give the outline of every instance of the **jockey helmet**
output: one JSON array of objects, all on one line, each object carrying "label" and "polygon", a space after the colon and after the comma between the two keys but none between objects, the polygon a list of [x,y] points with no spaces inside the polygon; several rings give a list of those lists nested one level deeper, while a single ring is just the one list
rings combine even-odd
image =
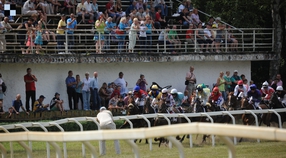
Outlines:
[{"label": "jockey helmet", "polygon": [[196,89],[199,91],[202,91],[203,89],[201,85],[198,85]]},{"label": "jockey helmet", "polygon": [[218,87],[214,87],[213,92],[219,92],[219,88]]},{"label": "jockey helmet", "polygon": [[165,87],[163,90],[162,88],[162,93],[167,93],[168,91]]},{"label": "jockey helmet", "polygon": [[172,89],[171,92],[171,94],[177,94],[179,92],[175,89]]},{"label": "jockey helmet", "polygon": [[283,87],[281,86],[277,86],[276,90],[279,91],[283,91]]},{"label": "jockey helmet", "polygon": [[267,81],[266,81],[261,85],[264,87],[268,87],[269,85]]},{"label": "jockey helmet", "polygon": [[140,87],[139,86],[135,86],[134,89],[135,93],[136,92],[140,91]]},{"label": "jockey helmet", "polygon": [[243,81],[241,80],[240,80],[236,83],[239,85],[243,85]]},{"label": "jockey helmet", "polygon": [[257,89],[256,85],[255,84],[251,84],[253,85],[250,85],[250,89],[253,90]]},{"label": "jockey helmet", "polygon": [[158,86],[156,85],[152,85],[151,90],[158,90]]}]

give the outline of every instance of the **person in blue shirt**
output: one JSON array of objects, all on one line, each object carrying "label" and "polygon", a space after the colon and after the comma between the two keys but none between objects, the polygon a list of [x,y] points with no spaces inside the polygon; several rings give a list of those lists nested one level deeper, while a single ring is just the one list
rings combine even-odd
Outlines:
[{"label": "person in blue shirt", "polygon": [[124,42],[125,42],[126,34],[126,30],[128,29],[127,26],[127,21],[126,17],[122,17],[118,26],[119,31],[120,30],[120,34],[118,34],[119,32],[117,32],[118,45],[118,54],[120,54],[123,48]]},{"label": "person in blue shirt", "polygon": [[259,105],[261,101],[261,95],[262,97],[261,93],[257,88],[255,84],[251,84],[253,85],[250,85],[250,89],[247,93],[247,98],[249,99],[249,103],[254,105],[256,109],[261,109],[261,107]]},{"label": "person in blue shirt", "polygon": [[73,13],[72,15],[71,13],[70,18],[68,18],[66,24],[67,22],[67,31],[68,37],[67,41],[68,39],[69,50],[71,50],[73,48],[74,44],[74,31],[77,27],[77,22],[75,17]]},{"label": "person in blue shirt", "polygon": [[75,111],[77,109],[76,106],[76,93],[75,88],[77,83],[74,77],[73,78],[73,73],[70,69],[70,71],[68,71],[68,76],[65,81],[66,82],[67,90],[68,98],[69,106],[70,110],[73,110],[73,106]]},{"label": "person in blue shirt", "polygon": [[171,92],[170,92],[173,97],[173,98],[175,101],[175,105],[176,107],[180,107],[182,104],[182,102],[184,98],[184,94],[182,92],[178,92],[177,89],[172,89]]},{"label": "person in blue shirt", "polygon": [[19,114],[20,107],[21,107],[23,111],[29,115],[29,111],[28,113],[23,106],[21,99],[21,95],[19,93],[18,95],[17,93],[16,98],[12,103],[13,114],[14,113]]}]

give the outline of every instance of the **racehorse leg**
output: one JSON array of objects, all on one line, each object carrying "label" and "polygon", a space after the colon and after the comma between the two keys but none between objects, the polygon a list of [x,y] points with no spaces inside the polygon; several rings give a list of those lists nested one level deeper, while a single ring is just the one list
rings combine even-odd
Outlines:
[{"label": "racehorse leg", "polygon": [[124,123],[124,124],[119,127],[119,129],[127,128],[129,124],[126,120]]},{"label": "racehorse leg", "polygon": [[183,135],[183,136],[180,140],[181,144],[183,142],[186,135]]}]

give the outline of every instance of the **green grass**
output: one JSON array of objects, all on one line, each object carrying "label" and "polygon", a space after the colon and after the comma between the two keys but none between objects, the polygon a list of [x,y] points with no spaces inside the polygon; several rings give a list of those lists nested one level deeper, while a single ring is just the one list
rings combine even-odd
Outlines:
[{"label": "green grass", "polygon": [[[244,139],[242,143],[238,143],[236,146],[236,156],[240,158],[281,158],[286,157],[286,142],[278,142],[261,140],[261,143],[257,143],[255,139]],[[201,135],[196,140],[196,134],[193,137],[194,148],[189,148],[189,139],[185,139],[183,143],[186,158],[221,158],[228,157],[228,153],[227,148],[223,143],[217,136],[216,139],[216,143],[215,147],[212,147],[210,137],[205,144],[201,144]],[[145,144],[145,141],[140,143],[137,142],[140,152],[140,156],[143,158],[176,158],[180,156],[176,147],[170,149],[163,144],[159,149],[158,142],[154,142],[152,151],[149,150],[149,145]],[[120,142],[121,150],[121,155],[116,155],[114,148],[113,141],[107,141],[107,154],[99,157],[110,158],[133,158],[134,156],[132,149],[125,141],[121,140]],[[82,151],[80,142],[67,142],[68,158],[77,158],[82,157]],[[46,157],[46,142],[33,142],[33,157],[38,158]],[[15,158],[22,158],[27,157],[25,152],[23,148],[15,142],[13,144]],[[97,153],[99,153],[98,145],[98,141],[92,141],[91,143],[95,148]],[[8,157],[10,157],[10,150],[9,143],[2,143],[6,148],[8,153]],[[54,149],[50,146],[52,158],[56,157]],[[86,148],[86,153],[87,157],[90,157],[90,153]],[[57,144],[62,147],[62,142]]]}]

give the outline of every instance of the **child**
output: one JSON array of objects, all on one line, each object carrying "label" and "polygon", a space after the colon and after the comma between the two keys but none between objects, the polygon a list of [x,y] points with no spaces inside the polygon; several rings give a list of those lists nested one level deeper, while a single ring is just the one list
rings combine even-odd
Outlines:
[{"label": "child", "polygon": [[26,46],[28,47],[26,51],[26,54],[30,54],[30,50],[32,54],[32,52],[31,49],[32,51],[32,47],[34,47],[34,44],[32,40],[33,40],[34,34],[32,30],[28,30],[27,33],[27,37]]},{"label": "child", "polygon": [[36,49],[36,54],[37,54],[41,53],[38,51],[43,48],[41,47],[43,44],[42,33],[41,26],[39,25],[37,25],[37,29],[35,41]]}]

